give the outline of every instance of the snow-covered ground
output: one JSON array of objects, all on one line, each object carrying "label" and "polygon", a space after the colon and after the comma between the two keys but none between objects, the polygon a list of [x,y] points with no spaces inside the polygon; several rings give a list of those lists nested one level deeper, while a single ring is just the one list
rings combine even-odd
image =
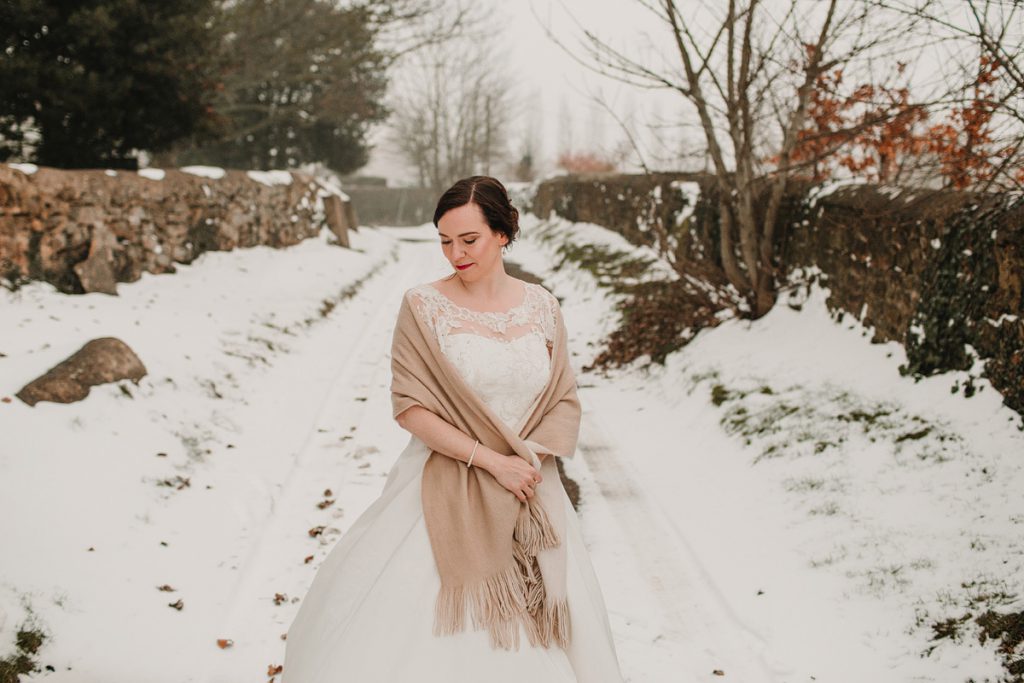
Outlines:
[{"label": "snow-covered ground", "polygon": [[[119,285],[119,295],[66,296],[39,282],[0,296],[0,399],[0,471],[0,660],[13,651],[16,629],[37,624],[48,636],[38,657],[45,680],[109,683],[266,680],[283,658],[283,636],[321,559],[376,495],[408,436],[390,418],[388,343],[404,289],[448,273],[431,225],[419,229],[360,229],[350,251],[330,244],[327,234],[286,249],[257,248],[205,255],[176,273]],[[578,374],[585,412],[579,452],[565,467],[581,486],[581,521],[607,601],[624,673],[631,682],[955,681],[997,679],[1001,671],[993,643],[930,641],[932,622],[964,615],[986,596],[1002,611],[1019,610],[1022,587],[1024,438],[990,386],[968,400],[950,392],[956,372],[915,383],[896,372],[904,354],[897,344],[877,345],[849,316],[841,325],[827,316],[821,290],[811,289],[797,311],[783,303],[758,322],[727,321],[669,357],[665,368]],[[614,323],[612,302],[585,272],[553,268],[556,239],[588,239],[629,248],[595,227],[542,223],[529,216],[508,258],[541,276],[563,303],[576,370],[588,364]],[[116,335],[134,349],[149,370],[142,382],[98,387],[80,403],[24,405],[12,394],[90,339]]]},{"label": "snow-covered ground", "polygon": [[[644,665],[645,646],[631,640],[635,632],[623,628],[624,661],[637,680],[706,681],[712,666],[728,674],[746,662],[742,654],[762,654],[769,681],[874,682],[1000,680],[1004,674],[994,640],[980,647],[972,621],[965,621],[958,642],[933,638],[932,624],[986,611],[1019,612],[1024,608],[1024,445],[1020,416],[1001,405],[1001,398],[986,380],[974,380],[983,389],[968,400],[951,389],[967,380],[967,373],[953,372],[915,382],[897,370],[907,360],[900,344],[870,344],[871,333],[848,315],[836,323],[824,305],[828,292],[816,285],[796,289],[759,321],[729,320],[702,333],[661,365],[581,376],[581,397],[590,418],[584,435],[603,444],[598,457],[581,459],[587,474],[568,466],[568,472],[592,483],[583,488],[585,520],[603,485],[636,491],[667,528],[656,542],[679,549],[699,568],[700,588],[711,593],[737,629],[739,656],[708,635],[703,613],[687,609],[688,592],[662,605],[666,618],[658,633],[679,653],[677,674]],[[533,219],[526,230],[546,234],[545,249],[529,250],[523,264],[538,273],[563,301],[564,312],[589,354],[609,326],[607,300],[586,271],[548,268],[550,253],[561,241],[578,242],[601,228]],[[629,572],[648,570],[640,548],[622,551],[600,543],[604,530],[595,533],[596,561],[627,583]],[[633,612],[630,595],[611,590],[611,610]],[[619,555],[641,557],[636,568]],[[658,611],[631,615],[651,621]],[[756,680],[745,674],[732,680]]]}]

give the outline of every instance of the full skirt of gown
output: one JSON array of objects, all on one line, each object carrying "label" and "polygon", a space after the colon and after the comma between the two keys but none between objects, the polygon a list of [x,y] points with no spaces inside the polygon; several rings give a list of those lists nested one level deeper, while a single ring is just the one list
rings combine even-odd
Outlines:
[{"label": "full skirt of gown", "polygon": [[571,644],[565,649],[553,644],[548,648],[531,646],[521,625],[519,650],[492,649],[487,630],[474,630],[470,621],[463,632],[439,637],[432,634],[434,603],[441,586],[422,512],[421,483],[423,466],[431,450],[414,435],[391,469],[381,496],[353,523],[322,563],[288,632],[282,682],[287,683],[462,683],[622,683],[604,601],[583,540],[576,514],[560,482],[556,482],[566,509],[567,596],[571,625]]}]

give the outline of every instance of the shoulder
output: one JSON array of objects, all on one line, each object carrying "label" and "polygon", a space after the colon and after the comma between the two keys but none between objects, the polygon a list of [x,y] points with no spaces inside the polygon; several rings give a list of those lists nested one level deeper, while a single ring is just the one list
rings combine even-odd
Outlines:
[{"label": "shoulder", "polygon": [[437,291],[433,289],[426,283],[421,283],[406,289],[402,296],[399,308],[399,314],[401,317],[403,310],[411,313],[414,311],[418,313],[422,316],[430,305],[433,299],[430,294]]},{"label": "shoulder", "polygon": [[526,283],[528,298],[532,297],[534,304],[532,309],[539,317],[539,321],[549,345],[554,342],[562,319],[559,301],[552,293],[539,283]]},{"label": "shoulder", "polygon": [[559,301],[556,296],[552,293],[540,283],[531,283],[523,281],[529,293],[530,292],[549,309],[553,311],[559,311],[560,307]]},{"label": "shoulder", "polygon": [[520,282],[524,287],[527,292],[546,299],[553,296],[543,285],[538,282],[534,282],[520,279],[521,278],[513,278]]},{"label": "shoulder", "polygon": [[411,294],[423,296],[447,296],[452,282],[452,276],[448,276],[440,279],[427,282],[423,282],[407,289],[405,293],[407,296]]},{"label": "shoulder", "polygon": [[413,286],[406,289],[403,295],[403,299],[417,298],[418,299],[426,297],[430,295],[439,293],[438,281],[432,282],[424,282]]}]

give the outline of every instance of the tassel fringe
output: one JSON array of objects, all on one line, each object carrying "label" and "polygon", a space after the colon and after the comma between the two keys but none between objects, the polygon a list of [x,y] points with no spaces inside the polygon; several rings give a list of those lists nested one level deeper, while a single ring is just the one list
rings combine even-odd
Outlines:
[{"label": "tassel fringe", "polygon": [[453,634],[464,630],[467,607],[474,629],[487,628],[492,647],[515,651],[520,645],[519,623],[523,624],[531,645],[547,647],[554,643],[564,648],[568,646],[570,635],[569,613],[566,600],[548,603],[536,555],[542,550],[558,546],[560,541],[542,506],[529,502],[521,509],[513,530],[513,562],[506,568],[475,585],[442,586],[435,604],[434,634],[440,636]]},{"label": "tassel fringe", "polygon": [[530,501],[521,509],[516,521],[513,533],[513,539],[522,545],[527,555],[535,556],[542,550],[558,546],[560,541],[543,507]]},{"label": "tassel fringe", "polygon": [[548,647],[552,642],[565,649],[568,645],[571,633],[568,606],[564,599],[550,604],[545,603],[539,611],[528,621],[527,635],[532,645]]}]

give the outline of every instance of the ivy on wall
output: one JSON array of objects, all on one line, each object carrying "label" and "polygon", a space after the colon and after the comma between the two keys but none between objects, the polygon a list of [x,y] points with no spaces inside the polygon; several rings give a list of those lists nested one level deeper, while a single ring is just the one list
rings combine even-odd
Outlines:
[{"label": "ivy on wall", "polygon": [[[1019,412],[1024,412],[1024,321],[1021,317],[1022,223],[1024,216],[1024,199],[1001,196],[988,201],[969,204],[951,217],[934,256],[929,262],[921,278],[919,303],[904,340],[909,362],[900,369],[905,375],[926,376],[950,370],[970,370],[977,359],[984,359],[985,374],[1003,394],[1005,403]],[[963,387],[965,396],[974,395],[976,387],[972,376]]]}]

